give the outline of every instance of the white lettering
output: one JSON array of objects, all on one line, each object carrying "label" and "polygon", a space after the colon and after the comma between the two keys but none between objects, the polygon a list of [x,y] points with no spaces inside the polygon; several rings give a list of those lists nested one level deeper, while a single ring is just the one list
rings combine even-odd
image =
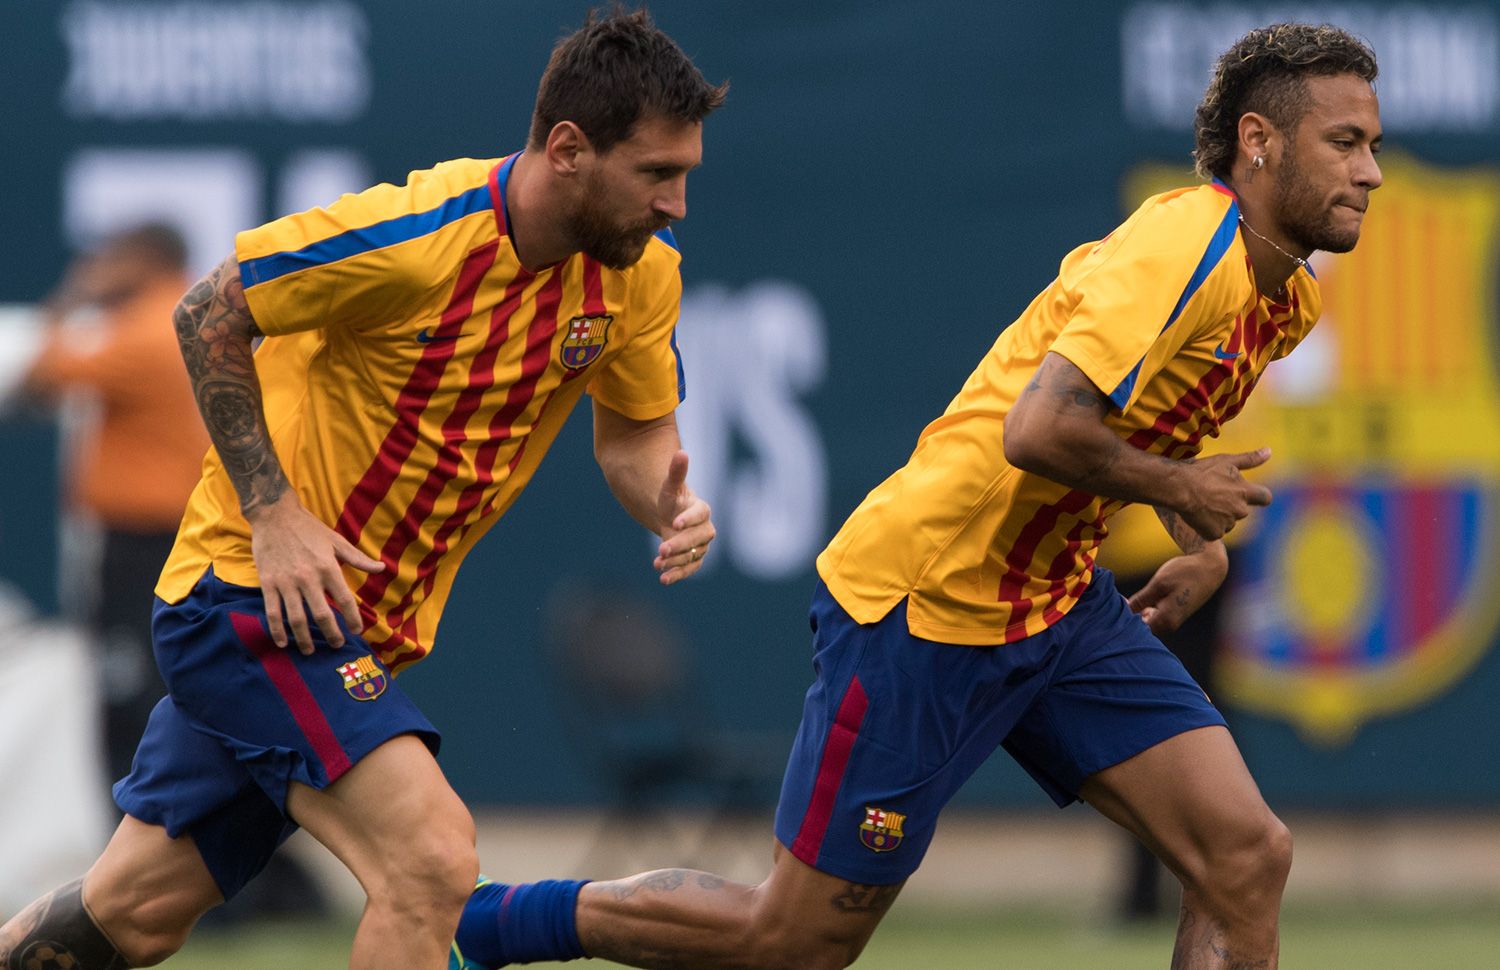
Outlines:
[{"label": "white lettering", "polygon": [[1121,20],[1122,92],[1126,116],[1132,124],[1147,128],[1183,129],[1192,127],[1194,114],[1218,56],[1249,29],[1280,21],[1335,23],[1367,41],[1377,54],[1380,71],[1376,82],[1384,122],[1405,131],[1471,132],[1490,129],[1500,117],[1500,19],[1494,9],[1476,6],[1405,4],[1383,8],[1368,4],[1326,5],[1197,6],[1179,2],[1146,2],[1131,5]]},{"label": "white lettering", "polygon": [[370,25],[363,11],[353,3],[337,0],[303,3],[258,1],[229,5],[183,0],[176,2],[107,3],[79,0],[64,9],[61,25],[69,56],[69,68],[62,94],[63,107],[75,117],[100,117],[118,121],[162,119],[206,120],[264,118],[292,121],[345,121],[360,115],[368,107],[372,82],[367,48]]},{"label": "white lettering", "polygon": [[801,398],[821,385],[826,369],[826,324],[816,302],[804,289],[782,281],[764,281],[736,293],[715,285],[699,285],[684,295],[678,336],[689,384],[689,394],[678,414],[686,449],[691,457],[690,482],[715,509],[719,554],[704,564],[726,559],[746,575],[769,581],[805,572],[826,538],[827,462],[821,437]]}]

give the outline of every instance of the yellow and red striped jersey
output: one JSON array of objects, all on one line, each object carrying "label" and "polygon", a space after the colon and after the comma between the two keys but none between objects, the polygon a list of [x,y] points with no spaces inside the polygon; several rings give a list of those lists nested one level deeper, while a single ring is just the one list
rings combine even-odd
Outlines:
[{"label": "yellow and red striped jersey", "polygon": [[1105,424],[1136,448],[1180,459],[1197,454],[1203,439],[1239,412],[1269,361],[1284,356],[1310,331],[1322,308],[1317,282],[1306,269],[1297,269],[1280,304],[1258,294],[1238,222],[1238,203],[1229,188],[1217,183],[1156,194],[1104,240],[1080,246],[1063,259],[1058,276],[999,337],[942,416],[926,426],[908,463],[870,493],[819,557],[818,569],[834,597],[860,623],[875,622],[907,596],[910,632],[925,639],[976,646],[1012,642],[1039,632],[1063,617],[1087,588],[1108,517],[1124,505],[1014,468],[1003,458],[1003,420],[1048,351],[1076,364],[1114,403]]},{"label": "yellow and red striped jersey", "polygon": [[[387,567],[380,573],[347,572],[366,622],[366,637],[388,667],[400,669],[427,654],[459,562],[476,541],[517,497],[585,389],[600,403],[633,419],[650,420],[673,412],[684,391],[675,331],[681,293],[678,252],[669,230],[652,239],[636,266],[617,272],[582,254],[532,273],[520,265],[510,235],[504,192],[515,155],[502,160],[456,160],[411,174],[405,186],[383,185],[237,235],[236,251],[249,308],[266,337],[254,354],[272,440],[290,483],[307,509]],[[226,583],[258,586],[248,524],[241,515],[235,490],[217,454],[210,453],[156,591],[165,601],[180,601],[209,567]]]}]

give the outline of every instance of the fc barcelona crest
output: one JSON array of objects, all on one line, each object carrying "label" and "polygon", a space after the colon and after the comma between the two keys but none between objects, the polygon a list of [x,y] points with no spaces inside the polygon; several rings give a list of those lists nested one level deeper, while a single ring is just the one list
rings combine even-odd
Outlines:
[{"label": "fc barcelona crest", "polygon": [[898,848],[904,837],[903,826],[907,816],[902,814],[866,806],[866,819],[860,826],[860,839],[865,846],[875,852],[886,852]]},{"label": "fc barcelona crest", "polygon": [[1332,748],[1348,743],[1364,723],[1423,705],[1462,679],[1500,635],[1500,373],[1494,347],[1500,324],[1491,281],[1500,240],[1500,173],[1490,168],[1454,173],[1400,157],[1381,161],[1389,181],[1374,200],[1355,251],[1314,262],[1324,298],[1324,317],[1303,348],[1269,370],[1265,384],[1241,420],[1253,425],[1253,443],[1271,445],[1277,463],[1267,469],[1276,501],[1260,515],[1258,534],[1241,549],[1235,569],[1241,584],[1223,686],[1240,704],[1291,721],[1306,739]]},{"label": "fc barcelona crest", "polygon": [[339,666],[338,671],[344,682],[344,688],[355,700],[362,701],[373,700],[381,695],[387,687],[388,677],[370,656],[362,656],[352,662]]},{"label": "fc barcelona crest", "polygon": [[613,319],[612,315],[574,317],[569,320],[566,335],[560,348],[560,360],[567,368],[576,370],[585,367],[597,358],[607,343],[608,331]]}]

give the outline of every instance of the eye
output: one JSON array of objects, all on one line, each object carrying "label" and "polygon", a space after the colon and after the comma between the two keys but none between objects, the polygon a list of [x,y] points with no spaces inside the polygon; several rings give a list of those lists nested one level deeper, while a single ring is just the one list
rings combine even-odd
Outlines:
[{"label": "eye", "polygon": [[1353,148],[1354,143],[1351,139],[1345,138],[1334,138],[1331,143],[1342,150],[1349,150]]}]

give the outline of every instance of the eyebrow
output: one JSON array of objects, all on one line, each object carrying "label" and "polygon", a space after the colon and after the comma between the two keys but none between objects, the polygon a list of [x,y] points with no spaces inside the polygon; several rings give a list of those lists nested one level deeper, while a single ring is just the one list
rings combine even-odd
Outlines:
[{"label": "eyebrow", "polygon": [[690,164],[683,164],[670,161],[660,160],[656,161],[640,161],[637,166],[639,171],[652,171],[662,169],[670,170],[676,172],[690,172],[701,166],[701,161]]},{"label": "eyebrow", "polygon": [[1368,138],[1372,142],[1380,142],[1383,138],[1383,132],[1377,132],[1371,138],[1362,126],[1354,123],[1340,123],[1331,126],[1330,133],[1340,131],[1345,131],[1357,138],[1362,140]]}]

